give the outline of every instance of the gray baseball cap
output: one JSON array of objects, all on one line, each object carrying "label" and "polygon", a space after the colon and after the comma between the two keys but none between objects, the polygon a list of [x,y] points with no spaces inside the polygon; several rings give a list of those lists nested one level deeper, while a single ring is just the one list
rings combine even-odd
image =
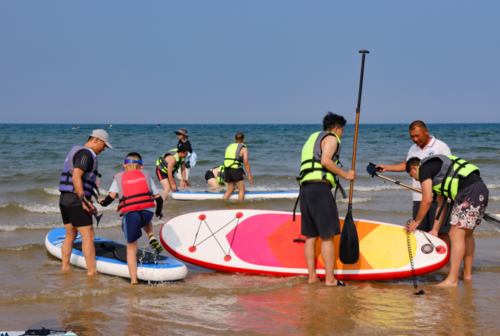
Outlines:
[{"label": "gray baseball cap", "polygon": [[111,148],[113,148],[109,142],[109,136],[107,132],[105,130],[101,129],[96,129],[98,130],[93,130],[93,131],[90,136],[96,138],[97,138],[105,142],[106,147]]}]

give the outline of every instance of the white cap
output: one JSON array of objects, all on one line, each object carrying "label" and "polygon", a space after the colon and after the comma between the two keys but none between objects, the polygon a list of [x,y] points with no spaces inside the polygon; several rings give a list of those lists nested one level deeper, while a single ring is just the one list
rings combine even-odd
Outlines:
[{"label": "white cap", "polygon": [[105,142],[106,147],[111,148],[113,148],[109,142],[109,136],[107,132],[105,130],[101,129],[96,129],[98,130],[93,130],[93,131],[90,136],[96,138],[97,138]]}]

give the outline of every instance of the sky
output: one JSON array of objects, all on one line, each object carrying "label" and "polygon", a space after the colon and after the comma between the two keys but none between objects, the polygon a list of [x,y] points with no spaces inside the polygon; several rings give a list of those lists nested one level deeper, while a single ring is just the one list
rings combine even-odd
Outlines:
[{"label": "sky", "polygon": [[349,123],[354,122],[358,94],[362,48],[370,51],[366,58],[360,123],[408,123],[417,119],[430,123],[500,123],[500,1],[275,1],[271,0],[233,1],[18,1],[2,0],[0,6],[0,123],[78,123],[245,124],[316,124],[328,110],[345,116]]}]

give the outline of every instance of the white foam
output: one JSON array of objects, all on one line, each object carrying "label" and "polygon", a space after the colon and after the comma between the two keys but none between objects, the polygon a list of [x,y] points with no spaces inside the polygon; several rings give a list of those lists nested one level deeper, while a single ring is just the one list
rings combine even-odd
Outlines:
[{"label": "white foam", "polygon": [[500,188],[500,183],[493,183],[495,184],[490,184],[486,185],[488,189],[495,189]]},{"label": "white foam", "polygon": [[44,189],[44,190],[47,194],[59,196],[60,195],[60,191],[59,191],[58,187],[47,187],[42,189]]},{"label": "white foam", "polygon": [[0,203],[0,208],[4,208],[8,206],[10,204],[8,203]]},{"label": "white foam", "polygon": [[[59,228],[63,226],[62,222],[58,223],[47,223],[41,224],[43,223],[35,224],[31,223],[27,224],[23,223],[16,223],[4,224],[0,225],[0,231],[13,231],[21,229],[34,230],[47,230],[57,228]],[[118,227],[122,225],[121,219],[109,221],[104,222],[102,220],[99,225],[99,229],[102,228],[107,228]],[[94,224],[95,226],[95,219]]]},{"label": "white foam", "polygon": [[[382,185],[370,186],[355,186],[354,189],[356,191],[368,192],[375,191],[394,190],[400,190],[405,187],[394,185],[380,184]],[[347,190],[349,189],[348,187]]]},{"label": "white foam", "polygon": [[30,212],[39,213],[58,213],[61,211],[60,210],[59,206],[52,205],[32,204],[18,204],[19,207],[24,209]]},{"label": "white foam", "polygon": [[[359,203],[368,202],[372,200],[372,198],[370,197],[353,197],[352,202],[355,203]],[[349,198],[344,198],[346,199],[340,198],[339,200],[339,197],[337,202],[342,203],[347,203],[349,202]]]},{"label": "white foam", "polygon": [[489,196],[489,199],[495,201],[500,201],[500,196]]}]

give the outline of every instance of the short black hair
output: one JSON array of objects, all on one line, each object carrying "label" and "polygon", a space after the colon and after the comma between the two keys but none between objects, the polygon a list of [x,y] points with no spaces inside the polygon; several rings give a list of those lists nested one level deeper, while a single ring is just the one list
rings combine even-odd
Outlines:
[{"label": "short black hair", "polygon": [[347,123],[346,119],[342,116],[335,114],[331,112],[328,112],[323,119],[323,125],[324,131],[331,130],[337,127],[343,128],[346,123]]},{"label": "short black hair", "polygon": [[136,152],[131,152],[127,154],[126,159],[130,159],[143,161],[142,160],[142,158],[140,154]]},{"label": "short black hair", "polygon": [[413,166],[420,166],[420,162],[421,160],[417,157],[411,157],[406,163],[406,172],[409,173],[410,173],[412,165]]},{"label": "short black hair", "polygon": [[422,128],[420,129],[425,130],[427,129],[426,125],[423,121],[417,120],[413,122],[412,122],[410,126],[409,125],[409,130],[411,131],[417,128]]},{"label": "short black hair", "polygon": [[241,133],[237,133],[235,136],[235,140],[240,141],[244,140],[245,139],[244,134],[240,132]]},{"label": "short black hair", "polygon": [[184,143],[182,143],[178,145],[178,152],[187,152],[188,150],[188,148],[186,144]]}]

